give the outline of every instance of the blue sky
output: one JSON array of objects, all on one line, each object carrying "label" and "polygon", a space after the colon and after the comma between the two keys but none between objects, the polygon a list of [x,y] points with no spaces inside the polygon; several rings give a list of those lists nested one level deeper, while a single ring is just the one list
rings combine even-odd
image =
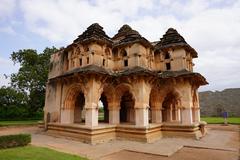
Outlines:
[{"label": "blue sky", "polygon": [[112,37],[125,22],[140,32],[140,34],[151,41],[159,40],[169,27],[176,28],[189,44],[197,50],[199,55],[198,59],[194,60],[195,65],[194,70],[200,73],[206,77],[210,85],[201,88],[200,90],[222,90],[226,88],[231,88],[240,87],[240,15],[240,1],[234,0],[183,0],[179,1],[173,0],[110,0],[92,0],[90,1],[84,0],[0,0],[0,86],[8,84],[9,80],[4,78],[3,74],[10,74],[17,71],[19,66],[12,63],[9,58],[11,53],[20,49],[32,48],[36,49],[40,52],[46,47],[54,46],[59,47],[68,45],[91,24],[97,22],[104,27],[105,32]]}]

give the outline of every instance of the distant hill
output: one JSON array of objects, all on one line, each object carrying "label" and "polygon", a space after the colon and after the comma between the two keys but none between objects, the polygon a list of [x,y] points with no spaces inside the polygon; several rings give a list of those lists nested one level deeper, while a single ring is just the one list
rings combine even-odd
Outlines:
[{"label": "distant hill", "polygon": [[229,116],[236,116],[240,117],[240,88],[235,88],[231,89],[226,89],[222,91],[217,91],[213,92],[211,91],[199,92],[200,105],[201,109],[201,116],[222,116],[222,112],[227,111],[229,114]]}]

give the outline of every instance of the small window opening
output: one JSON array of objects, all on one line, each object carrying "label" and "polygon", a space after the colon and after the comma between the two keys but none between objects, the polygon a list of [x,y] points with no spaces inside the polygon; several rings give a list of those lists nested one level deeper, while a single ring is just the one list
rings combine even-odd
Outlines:
[{"label": "small window opening", "polygon": [[127,57],[127,53],[124,49],[120,51],[122,52],[121,53],[122,57]]},{"label": "small window opening", "polygon": [[75,52],[75,54],[80,54],[81,52],[80,47],[78,47]]},{"label": "small window opening", "polygon": [[109,56],[110,55],[110,51],[107,47],[105,50],[106,55]]},{"label": "small window opening", "polygon": [[89,64],[89,57],[87,57],[87,64]]},{"label": "small window opening", "polygon": [[166,63],[166,69],[169,70],[171,69],[171,67],[170,63]]},{"label": "small window opening", "polygon": [[124,65],[125,67],[128,66],[128,60],[124,60]]},{"label": "small window opening", "polygon": [[73,59],[72,62],[72,67],[75,67],[75,63]]},{"label": "small window opening", "polygon": [[82,58],[80,58],[79,61],[80,66],[82,66]]},{"label": "small window opening", "polygon": [[102,65],[105,66],[105,59],[103,59],[103,61]]},{"label": "small window opening", "polygon": [[118,50],[115,48],[114,47],[112,54],[113,52],[113,57],[115,60],[118,56]]},{"label": "small window opening", "polygon": [[170,54],[168,53],[165,54],[165,59],[170,59]]},{"label": "small window opening", "polygon": [[84,49],[84,52],[88,52],[89,51],[89,47],[87,46],[86,46],[82,49]]},{"label": "small window opening", "polygon": [[69,61],[70,60],[66,59],[65,68],[65,70],[68,70],[69,66]]}]

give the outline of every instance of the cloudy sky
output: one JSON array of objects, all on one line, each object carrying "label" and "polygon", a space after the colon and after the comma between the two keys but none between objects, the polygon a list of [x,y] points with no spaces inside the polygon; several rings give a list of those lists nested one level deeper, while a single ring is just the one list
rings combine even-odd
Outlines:
[{"label": "cloudy sky", "polygon": [[222,90],[226,88],[233,88],[240,87],[240,1],[234,0],[157,0],[84,0],[0,0],[0,86],[8,84],[9,80],[4,78],[4,74],[8,75],[17,71],[19,66],[14,66],[9,58],[11,53],[20,49],[32,48],[36,49],[40,52],[46,47],[56,46],[57,47],[65,46],[70,43],[91,24],[97,22],[104,27],[105,32],[112,37],[122,25],[127,23],[134,29],[138,30],[140,34],[151,41],[159,40],[169,27],[173,27],[182,35],[189,44],[197,50],[199,58],[194,60],[195,66],[195,71],[200,73],[205,76],[210,84],[199,90]]}]

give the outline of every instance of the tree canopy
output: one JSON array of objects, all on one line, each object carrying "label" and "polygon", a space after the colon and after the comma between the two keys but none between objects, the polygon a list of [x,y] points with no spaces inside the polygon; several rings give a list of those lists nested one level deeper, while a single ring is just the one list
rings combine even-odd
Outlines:
[{"label": "tree canopy", "polygon": [[[29,116],[35,116],[36,113],[42,112],[44,104],[45,98],[45,92],[46,84],[48,76],[50,60],[51,53],[52,54],[58,50],[54,47],[51,48],[45,48],[42,53],[37,53],[37,51],[32,49],[26,49],[20,50],[11,54],[11,60],[16,64],[20,64],[19,72],[11,74],[10,79],[11,77],[11,87],[2,87],[2,92],[6,92],[0,100],[0,107],[6,106],[5,107],[13,105],[21,107],[20,98],[21,100],[19,93],[27,97],[24,98],[25,104],[25,108],[27,108]],[[6,99],[10,99],[8,103],[5,103]],[[13,97],[11,99],[11,93]]]},{"label": "tree canopy", "polygon": [[27,105],[28,99],[27,95],[23,92],[18,91],[15,89],[11,87],[6,87],[4,86],[0,88],[0,119],[12,119],[16,117],[21,118],[29,117],[28,116],[28,110]]}]

